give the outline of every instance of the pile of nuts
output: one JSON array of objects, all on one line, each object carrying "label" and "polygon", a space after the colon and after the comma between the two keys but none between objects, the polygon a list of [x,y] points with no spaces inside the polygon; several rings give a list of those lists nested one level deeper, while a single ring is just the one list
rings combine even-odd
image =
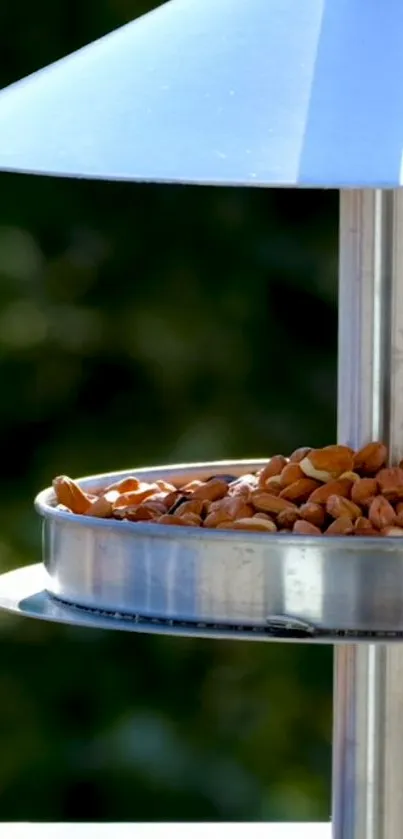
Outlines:
[{"label": "pile of nuts", "polygon": [[53,485],[59,508],[79,515],[172,525],[234,530],[315,535],[403,536],[403,461],[397,466],[387,467],[388,453],[386,446],[380,442],[372,442],[356,452],[344,445],[332,445],[321,449],[299,448],[288,457],[276,454],[259,472],[238,477],[230,475],[215,475],[206,480],[194,480],[182,486],[160,480],[150,483],[129,477],[95,492],[85,492],[76,482],[65,476],[55,478]]}]

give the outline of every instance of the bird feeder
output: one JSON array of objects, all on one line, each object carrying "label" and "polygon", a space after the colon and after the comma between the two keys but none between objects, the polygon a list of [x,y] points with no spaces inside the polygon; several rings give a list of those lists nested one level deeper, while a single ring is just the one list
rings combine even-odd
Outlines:
[{"label": "bird feeder", "polygon": [[[0,169],[4,171],[92,179],[248,187],[340,189],[338,440],[357,449],[371,439],[381,439],[388,445],[394,462],[403,459],[403,201],[402,197],[403,107],[396,85],[403,75],[403,5],[397,0],[303,0],[171,0],[152,12],[0,93]],[[401,839],[403,826],[403,547],[399,539],[332,538],[196,531],[147,525],[106,524],[83,519],[72,524],[70,515],[55,510],[50,490],[37,498],[37,508],[44,517],[45,563],[13,571],[0,577],[0,606],[16,613],[60,622],[132,631],[264,641],[335,645],[332,831],[334,839]],[[182,468],[181,477],[210,474],[216,463]],[[238,475],[260,464],[230,463],[225,468]],[[144,472],[146,477],[168,477],[169,467]],[[83,486],[94,487],[103,477],[83,480]]]}]

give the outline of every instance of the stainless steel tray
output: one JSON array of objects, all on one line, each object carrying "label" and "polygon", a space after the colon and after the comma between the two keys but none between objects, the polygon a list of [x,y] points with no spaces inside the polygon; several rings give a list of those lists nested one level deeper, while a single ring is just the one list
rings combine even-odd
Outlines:
[{"label": "stainless steel tray", "polygon": [[[78,607],[64,603],[46,592],[47,576],[43,564],[39,563],[10,571],[0,575],[0,609],[19,617],[31,618],[80,628],[126,631],[138,634],[146,634],[179,637],[190,637],[196,639],[299,643],[340,645],[346,643],[362,644],[367,643],[386,643],[384,633],[336,633],[321,631],[309,633],[292,628],[280,627],[276,625],[264,627],[247,627],[176,621],[136,616],[131,617]],[[387,633],[387,643],[399,643],[402,639],[398,633]]]},{"label": "stainless steel tray", "polygon": [[[56,509],[53,489],[46,489],[35,500],[36,509],[43,517],[43,551],[47,591],[64,603],[122,618],[157,619],[188,623],[219,625],[247,630],[272,628],[291,633],[322,634],[403,634],[403,541],[395,538],[318,537],[212,530],[115,521],[76,516]],[[126,471],[83,478],[78,482],[85,488],[97,488],[133,473],[151,481],[159,478],[188,480],[225,471],[240,475],[257,469],[268,460],[256,461],[227,461]]]}]

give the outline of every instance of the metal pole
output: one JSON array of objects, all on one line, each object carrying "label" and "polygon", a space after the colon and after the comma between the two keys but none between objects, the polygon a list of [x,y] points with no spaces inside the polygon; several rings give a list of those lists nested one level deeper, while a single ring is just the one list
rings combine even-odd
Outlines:
[{"label": "metal pole", "polygon": [[[340,196],[339,367],[338,405],[338,440],[357,447],[372,439],[381,439],[389,445],[393,462],[403,458],[403,197],[401,191],[365,190],[352,191],[342,190]],[[335,647],[333,762],[333,839],[403,839],[403,644],[362,644]]]}]

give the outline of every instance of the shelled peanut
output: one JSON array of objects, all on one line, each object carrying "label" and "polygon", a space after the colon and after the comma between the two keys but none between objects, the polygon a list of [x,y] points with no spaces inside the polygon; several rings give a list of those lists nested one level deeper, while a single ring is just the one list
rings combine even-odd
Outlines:
[{"label": "shelled peanut", "polygon": [[397,466],[388,466],[388,450],[382,442],[371,442],[357,452],[345,445],[333,445],[320,449],[300,448],[287,457],[276,455],[258,472],[237,477],[225,474],[215,475],[205,480],[194,480],[181,486],[161,480],[146,482],[132,476],[96,491],[87,492],[67,476],[57,477],[53,482],[58,507],[78,515],[124,520],[132,522],[149,522],[175,526],[186,526],[238,531],[338,536],[403,536],[403,461]]}]

